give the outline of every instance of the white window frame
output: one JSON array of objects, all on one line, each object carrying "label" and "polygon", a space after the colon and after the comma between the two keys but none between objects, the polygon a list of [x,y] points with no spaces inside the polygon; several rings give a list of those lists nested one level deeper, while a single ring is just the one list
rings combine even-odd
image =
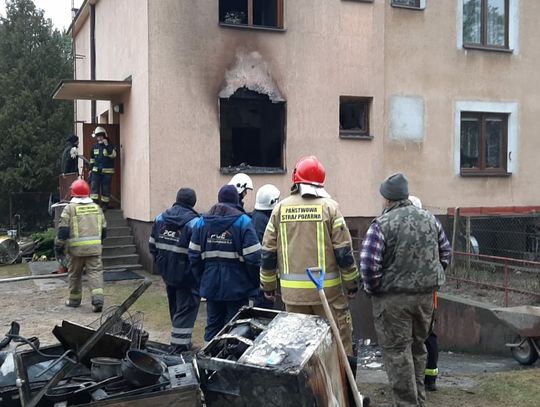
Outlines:
[{"label": "white window frame", "polygon": [[390,0],[390,4],[392,7],[399,8],[403,8],[415,10],[424,10],[426,7],[426,1],[428,0],[420,0],[420,3],[419,7],[414,7],[403,5],[395,4],[394,5],[393,0]]},{"label": "white window frame", "polygon": [[[520,4],[521,0],[509,0],[508,39],[508,50],[500,50],[487,48],[484,50],[489,51],[510,52],[515,55],[519,54],[519,27]],[[467,51],[468,49],[463,47],[463,10],[464,0],[457,0],[457,31],[456,35],[457,43],[457,48]]]},{"label": "white window frame", "polygon": [[507,131],[507,174],[513,174],[517,172],[518,152],[518,102],[497,102],[475,101],[459,101],[455,103],[455,122],[454,126],[455,130],[454,141],[454,174],[459,176],[461,173],[461,116],[462,112],[476,112],[499,113],[504,113],[508,114]]}]

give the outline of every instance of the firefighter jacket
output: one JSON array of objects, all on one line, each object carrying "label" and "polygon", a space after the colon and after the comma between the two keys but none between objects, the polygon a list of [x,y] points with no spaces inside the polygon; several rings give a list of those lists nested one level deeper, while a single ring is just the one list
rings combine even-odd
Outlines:
[{"label": "firefighter jacket", "polygon": [[173,206],[157,216],[154,222],[149,240],[149,249],[154,259],[156,266],[166,285],[180,288],[185,287],[194,287],[195,283],[189,268],[188,248],[191,237],[193,227],[199,218],[198,213],[191,207],[176,203]]},{"label": "firefighter jacket", "polygon": [[324,290],[329,302],[343,294],[343,288],[348,291],[357,290],[357,280],[359,275],[353,255],[351,236],[336,202],[329,198],[303,197],[299,194],[294,194],[279,203],[274,209],[264,233],[260,277],[262,289],[267,292],[275,290],[277,285],[277,268],[279,272],[282,299],[285,304],[298,305],[313,305],[320,304],[320,299],[314,284],[309,279],[305,270],[309,267],[321,267],[325,272]]},{"label": "firefighter jacket", "polygon": [[89,198],[72,198],[70,202],[64,209],[60,218],[56,245],[66,246],[69,254],[76,257],[97,256],[101,255],[102,251],[102,240],[106,235],[106,221],[102,209]]},{"label": "firefighter jacket", "polygon": [[222,203],[218,203],[212,207],[208,214],[204,214],[194,226],[188,253],[193,273],[200,286],[200,296],[213,301],[236,301],[246,299],[259,287],[260,246],[250,217],[234,206]]},{"label": "firefighter jacket", "polygon": [[90,163],[92,166],[92,172],[100,172],[106,174],[114,174],[114,158],[117,156],[116,147],[110,145],[110,144],[106,146],[102,143],[96,143],[91,150],[91,154]]}]

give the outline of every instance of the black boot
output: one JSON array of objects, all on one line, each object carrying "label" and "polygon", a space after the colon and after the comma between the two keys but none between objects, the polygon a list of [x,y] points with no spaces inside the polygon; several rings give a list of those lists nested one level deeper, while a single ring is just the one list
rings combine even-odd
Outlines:
[{"label": "black boot", "polygon": [[436,380],[436,376],[426,376],[425,379],[425,390],[428,391],[437,391]]}]

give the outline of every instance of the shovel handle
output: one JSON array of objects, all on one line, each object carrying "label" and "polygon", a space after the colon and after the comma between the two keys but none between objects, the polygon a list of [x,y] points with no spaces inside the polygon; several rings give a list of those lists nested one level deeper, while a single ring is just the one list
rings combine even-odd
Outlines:
[{"label": "shovel handle", "polygon": [[[323,269],[320,267],[311,267],[306,269],[306,271],[310,279],[315,285],[318,291],[323,289],[323,287],[325,274]],[[319,273],[319,274],[318,278],[315,277],[314,273]]]}]

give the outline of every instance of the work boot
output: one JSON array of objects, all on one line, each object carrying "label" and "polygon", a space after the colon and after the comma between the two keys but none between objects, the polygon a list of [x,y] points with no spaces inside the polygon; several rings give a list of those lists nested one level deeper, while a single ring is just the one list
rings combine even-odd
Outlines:
[{"label": "work boot", "polygon": [[426,391],[430,391],[432,392],[437,391],[436,381],[436,377],[432,376],[427,376],[426,378],[425,376],[425,381],[424,386]]},{"label": "work boot", "polygon": [[93,304],[92,306],[92,310],[94,313],[98,313],[102,312],[103,306],[103,304]]},{"label": "work boot", "polygon": [[69,299],[65,301],[65,306],[76,308],[80,306],[81,302],[79,301]]}]

